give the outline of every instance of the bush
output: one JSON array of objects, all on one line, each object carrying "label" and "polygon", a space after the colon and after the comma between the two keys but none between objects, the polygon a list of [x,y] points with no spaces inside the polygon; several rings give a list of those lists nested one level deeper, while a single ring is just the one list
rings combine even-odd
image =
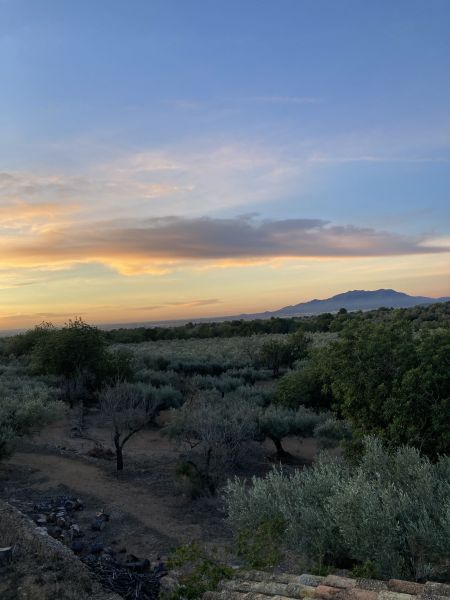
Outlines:
[{"label": "bush", "polygon": [[279,384],[276,401],[280,404],[289,408],[297,408],[301,405],[312,408],[315,410],[324,409],[330,409],[331,403],[331,395],[327,386],[327,379],[317,357],[318,353],[310,360],[300,365],[298,369],[290,372],[283,376]]},{"label": "bush", "polygon": [[43,385],[31,387],[24,386],[7,395],[8,391],[3,387],[0,392],[4,394],[0,402],[0,459],[10,456],[13,452],[17,438],[33,431],[37,431],[60,414],[61,404],[54,400],[50,390]]},{"label": "bush", "polygon": [[237,553],[244,561],[245,566],[254,569],[261,569],[274,566],[280,561],[281,557],[282,533],[285,525],[281,518],[274,518],[274,519],[262,522],[255,528],[248,528],[241,531],[237,537]]},{"label": "bush", "polygon": [[444,558],[450,554],[450,459],[446,457],[433,464],[415,449],[404,446],[390,453],[375,438],[366,438],[362,459],[357,466],[350,465],[346,460],[324,456],[312,467],[287,476],[275,469],[264,478],[253,478],[251,487],[236,479],[228,483],[225,495],[229,521],[237,535],[246,530],[255,530],[262,524],[275,519],[284,522],[283,543],[309,559],[310,565],[362,565],[370,560],[375,571],[383,578],[401,578],[424,579],[433,576],[444,577]]},{"label": "bush", "polygon": [[169,600],[195,600],[202,597],[205,592],[215,590],[221,580],[231,578],[232,574],[232,569],[223,564],[219,560],[207,555],[197,544],[193,543],[179,547],[170,554],[168,561],[168,567],[171,568],[183,569],[180,585],[177,590],[171,595]]}]

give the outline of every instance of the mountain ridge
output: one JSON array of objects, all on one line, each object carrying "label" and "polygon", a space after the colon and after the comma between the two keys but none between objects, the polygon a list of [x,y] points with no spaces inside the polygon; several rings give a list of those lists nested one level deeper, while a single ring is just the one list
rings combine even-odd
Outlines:
[{"label": "mountain ridge", "polygon": [[245,314],[239,315],[240,318],[267,318],[279,316],[289,317],[298,316],[306,316],[324,313],[325,312],[336,312],[342,308],[352,311],[357,310],[371,310],[383,307],[390,308],[408,308],[413,306],[443,302],[450,300],[449,297],[434,298],[423,296],[413,296],[388,288],[381,288],[377,290],[351,290],[323,299],[315,299],[293,305],[289,305],[272,311],[265,311],[261,313]]},{"label": "mountain ridge", "polygon": [[[314,299],[293,305],[288,305],[279,309],[255,313],[244,313],[237,315],[192,318],[152,321],[148,321],[121,323],[109,323],[97,324],[102,330],[109,330],[123,328],[150,327],[163,326],[167,327],[183,325],[190,322],[199,323],[207,323],[243,319],[249,320],[254,319],[269,319],[273,317],[293,317],[312,316],[328,312],[336,312],[343,308],[349,311],[366,310],[375,310],[382,307],[391,308],[409,308],[414,306],[431,304],[450,301],[450,297],[435,298],[423,296],[413,296],[388,288],[381,288],[377,290],[349,290],[324,299]],[[0,337],[10,336],[27,330],[26,329],[0,330]]]}]

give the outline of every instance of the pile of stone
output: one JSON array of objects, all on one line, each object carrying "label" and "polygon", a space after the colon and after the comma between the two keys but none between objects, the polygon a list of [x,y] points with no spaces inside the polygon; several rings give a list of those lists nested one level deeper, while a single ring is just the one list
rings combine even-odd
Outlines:
[{"label": "pile of stone", "polygon": [[75,538],[82,536],[80,530],[74,519],[74,512],[83,510],[84,506],[82,501],[75,497],[60,496],[55,498],[47,498],[34,505],[34,510],[33,519],[37,526],[46,530],[53,538],[70,542]]},{"label": "pile of stone", "polygon": [[203,600],[288,600],[292,599],[325,600],[450,600],[450,585],[436,582],[419,583],[394,579],[387,581],[364,579],[356,579],[331,575],[324,577],[320,577],[307,574],[299,575],[281,573],[275,574],[257,571],[237,572],[235,579],[222,581],[219,585],[217,591],[204,593]]},{"label": "pile of stone", "polygon": [[61,541],[73,551],[88,568],[96,579],[107,589],[120,595],[126,600],[157,600],[160,587],[160,578],[167,574],[164,565],[160,560],[152,566],[148,559],[141,559],[131,554],[127,554],[125,547],[117,551],[107,546],[97,537],[98,533],[103,531],[110,519],[110,515],[101,510],[97,513],[91,522],[89,531],[83,532],[76,520],[76,513],[84,509],[84,503],[77,497],[60,496],[55,498],[46,498],[34,506],[33,519],[37,526],[57,540]]}]

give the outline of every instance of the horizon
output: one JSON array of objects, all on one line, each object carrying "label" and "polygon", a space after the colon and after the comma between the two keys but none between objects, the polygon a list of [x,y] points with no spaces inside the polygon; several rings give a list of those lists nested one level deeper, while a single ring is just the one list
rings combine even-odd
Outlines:
[{"label": "horizon", "polygon": [[234,0],[213,6],[205,0],[136,0],[130,7],[117,0],[96,3],[19,0],[0,0],[0,72],[2,79],[0,107],[0,331],[26,330],[45,319],[59,325],[76,315],[98,325],[191,320],[258,312],[336,295],[340,290],[397,288],[412,296],[447,297],[450,277],[450,75],[448,71],[450,4],[444,0],[365,3],[350,0],[338,5],[330,0],[284,0],[280,3]]},{"label": "horizon", "polygon": [[[89,324],[98,328],[108,330],[123,327],[127,328],[140,327],[176,326],[191,322],[195,323],[206,322],[219,322],[223,320],[234,319],[238,319],[246,317],[250,320],[257,319],[266,319],[270,318],[269,316],[263,317],[264,313],[272,313],[288,306],[288,305],[274,308],[269,308],[264,311],[258,312],[251,312],[235,314],[229,314],[193,317],[188,315],[177,319],[112,322],[114,321],[103,322],[94,322]],[[327,298],[313,298],[296,303],[297,304],[306,304],[311,302],[331,300],[338,296],[359,292],[369,293],[380,292],[393,292],[396,294],[405,294],[413,298],[413,296],[391,288],[380,288],[375,290],[354,289],[343,292],[338,292]],[[42,323],[47,322],[55,325],[55,323],[44,319],[30,327],[18,328],[0,329],[0,337],[5,337],[25,332]],[[57,328],[66,325],[69,321],[80,318],[86,322],[82,314],[74,314],[65,321],[57,320],[56,324]],[[430,296],[422,296],[439,302],[450,297],[450,293],[443,296],[436,297]],[[321,313],[303,313],[301,317],[313,316]],[[377,310],[370,308],[368,309],[350,309],[350,313],[353,310]],[[281,318],[294,318],[291,316],[284,316]]]}]

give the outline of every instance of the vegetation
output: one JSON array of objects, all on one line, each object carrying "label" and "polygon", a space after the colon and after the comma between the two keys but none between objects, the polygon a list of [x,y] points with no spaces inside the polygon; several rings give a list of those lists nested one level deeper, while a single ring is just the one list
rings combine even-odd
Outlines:
[{"label": "vegetation", "polygon": [[55,390],[42,381],[36,381],[25,376],[18,378],[20,370],[12,365],[10,368],[4,368],[0,373],[0,460],[9,456],[13,453],[17,439],[26,434],[37,431],[61,413],[61,404],[57,401]]},{"label": "vegetation", "polygon": [[195,600],[202,597],[206,591],[215,590],[221,580],[228,579],[232,577],[232,569],[219,560],[215,557],[208,554],[195,543],[191,543],[180,547],[173,551],[169,557],[168,562],[169,568],[183,569],[183,573],[180,584],[170,597],[170,600]]},{"label": "vegetation", "polygon": [[[110,429],[118,471],[123,469],[123,452],[130,439],[149,426],[162,428],[180,454],[175,475],[192,497],[207,495],[210,503],[224,485],[229,520],[235,532],[238,553],[246,565],[257,568],[278,563],[286,547],[305,558],[317,573],[346,567],[357,576],[402,577],[417,579],[444,576],[442,558],[450,553],[450,464],[447,456],[450,446],[450,303],[409,309],[330,314],[307,318],[190,324],[174,328],[143,328],[104,332],[75,318],[60,329],[46,322],[25,333],[0,341],[0,458],[10,455],[18,438],[37,429],[59,414],[63,403],[99,408],[101,425]],[[191,567],[175,597],[195,598],[225,574],[220,563],[195,548],[185,547],[173,560],[189,554]],[[322,448],[344,448],[344,458],[322,457],[307,468],[294,470],[296,460],[287,453],[289,437],[314,437]],[[284,471],[276,470],[261,478],[225,481],[236,474],[267,473],[270,464],[257,444],[268,440],[274,445],[276,460],[285,463]]]},{"label": "vegetation", "polygon": [[312,437],[316,428],[325,421],[327,416],[324,414],[317,414],[305,407],[301,407],[296,411],[271,404],[257,416],[258,422],[258,434],[259,439],[263,439],[268,438],[274,443],[278,458],[282,460],[289,456],[282,446],[282,440],[288,436]]},{"label": "vegetation", "polygon": [[[225,402],[218,394],[214,395],[201,396],[190,402],[185,404],[178,410],[174,411],[173,417],[166,429],[167,436],[181,443],[191,452],[188,463],[193,470],[193,475],[198,478],[204,488],[214,493],[220,476],[228,466],[236,463],[245,443],[253,440],[256,434],[257,420],[256,416],[257,406],[250,403],[231,399]],[[185,470],[185,475],[189,476],[189,471]]]},{"label": "vegetation", "polygon": [[384,578],[397,577],[420,579],[444,574],[443,558],[450,554],[450,499],[449,495],[450,459],[446,457],[433,464],[414,448],[403,446],[390,453],[375,438],[366,438],[362,457],[358,465],[353,466],[345,460],[324,456],[309,469],[296,471],[289,476],[276,469],[264,478],[253,478],[250,488],[238,480],[231,481],[226,488],[226,500],[229,520],[237,535],[245,531],[256,530],[264,524],[273,522],[282,523],[283,543],[308,558],[311,564],[331,564],[339,566],[358,565],[371,561],[376,571]]},{"label": "vegetation", "polygon": [[137,433],[154,420],[162,408],[167,408],[175,401],[173,396],[161,394],[159,390],[156,391],[150,386],[119,381],[114,385],[104,387],[99,395],[100,409],[105,421],[111,428],[116,457],[117,471],[123,470],[123,449],[126,443]]}]

